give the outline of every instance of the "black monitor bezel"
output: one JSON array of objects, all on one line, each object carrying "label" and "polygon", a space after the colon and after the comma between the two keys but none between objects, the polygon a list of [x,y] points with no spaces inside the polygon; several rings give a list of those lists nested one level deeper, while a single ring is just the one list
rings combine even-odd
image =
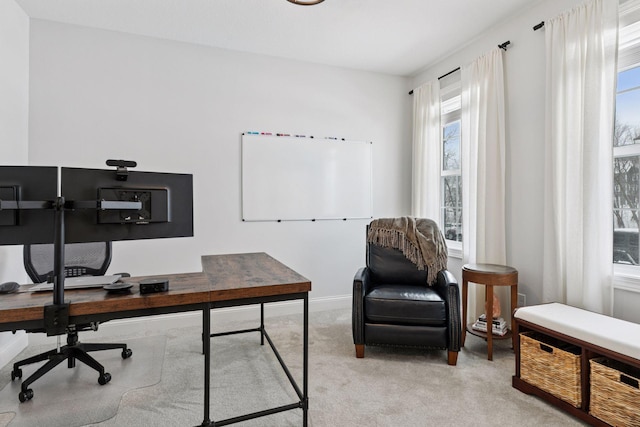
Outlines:
[{"label": "black monitor bezel", "polygon": [[129,171],[126,181],[121,180],[114,169],[91,169],[62,167],[61,172],[61,193],[67,201],[97,201],[100,188],[145,189],[167,189],[169,193],[168,202],[168,214],[169,218],[167,222],[131,223],[99,223],[97,209],[66,209],[65,214],[65,241],[69,243],[97,241],[114,241],[182,237],[193,237],[193,176],[189,174],[154,172]]},{"label": "black monitor bezel", "polygon": [[47,166],[0,166],[0,187],[16,186],[19,190],[18,199],[24,205],[23,208],[10,209],[17,219],[17,225],[0,225],[0,245],[44,244],[54,242],[55,220],[51,210],[42,208],[37,209],[31,208],[24,208],[30,202],[54,202],[58,195],[58,168]]}]

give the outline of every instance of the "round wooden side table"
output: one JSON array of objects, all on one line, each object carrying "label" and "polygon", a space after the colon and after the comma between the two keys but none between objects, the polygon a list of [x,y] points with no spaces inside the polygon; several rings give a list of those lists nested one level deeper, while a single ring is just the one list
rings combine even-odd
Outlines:
[{"label": "round wooden side table", "polygon": [[[514,268],[509,266],[493,264],[465,264],[462,269],[462,319],[466,326],[462,331],[462,346],[464,346],[466,336],[466,332],[485,338],[487,342],[488,350],[488,360],[492,360],[493,354],[493,339],[512,339],[512,344],[515,349],[515,342],[516,338],[510,330],[503,336],[495,335],[489,332],[491,327],[490,317],[489,313],[493,313],[493,286],[510,286],[511,290],[511,307],[510,318],[513,325],[513,312],[517,306],[517,297],[518,271]],[[472,323],[467,324],[467,314],[468,282],[470,282],[485,286],[485,302],[487,318],[487,326],[488,332],[486,333],[472,329]]]}]

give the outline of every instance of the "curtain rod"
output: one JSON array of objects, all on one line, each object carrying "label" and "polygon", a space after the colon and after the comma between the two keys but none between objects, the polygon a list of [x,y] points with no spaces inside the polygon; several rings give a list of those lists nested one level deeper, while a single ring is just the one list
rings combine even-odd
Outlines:
[{"label": "curtain rod", "polygon": [[[445,73],[439,77],[438,76],[438,80],[442,80],[443,79],[449,75],[455,73],[456,71],[460,71],[460,67],[459,67],[454,70],[452,70],[447,73]],[[410,90],[409,95],[413,95],[413,91],[411,91]]]},{"label": "curtain rod", "polygon": [[541,28],[544,27],[545,24],[543,20],[542,22],[541,22],[533,27],[533,30],[536,31]]},{"label": "curtain rod", "polygon": [[[458,67],[446,73],[439,77],[438,76],[438,80],[440,80],[461,69],[461,67]],[[510,43],[510,41],[507,41],[503,43],[498,45],[498,47],[506,51],[507,47]],[[414,91],[415,90],[411,90],[408,94],[413,96]]]},{"label": "curtain rod", "polygon": [[[461,69],[461,67],[458,67],[446,73],[439,77],[438,76],[438,80],[440,80],[448,76]],[[414,91],[412,90],[407,94],[412,95]]]},{"label": "curtain rod", "polygon": [[453,70],[449,71],[451,72],[446,73],[438,78],[438,80],[440,80],[448,76],[461,69],[461,67],[458,67]]}]

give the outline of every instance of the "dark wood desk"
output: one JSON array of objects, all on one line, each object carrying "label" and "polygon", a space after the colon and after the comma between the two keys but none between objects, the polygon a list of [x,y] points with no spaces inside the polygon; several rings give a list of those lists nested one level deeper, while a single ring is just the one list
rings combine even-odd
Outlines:
[{"label": "dark wood desk", "polygon": [[[257,304],[261,306],[260,328],[226,332],[212,335],[216,336],[257,331],[261,333],[261,345],[267,339],[280,364],[297,394],[299,401],[291,404],[255,412],[224,420],[214,422],[209,420],[209,368],[210,340],[205,338],[205,420],[202,426],[223,426],[276,413],[299,408],[303,410],[303,426],[307,427],[308,419],[308,293],[311,289],[311,282],[307,279],[279,262],[265,253],[202,256],[202,265],[211,287],[209,306],[215,308]],[[303,299],[303,387],[301,391],[264,328],[264,303],[290,300]],[[209,309],[203,312],[203,336],[210,337]]]},{"label": "dark wood desk", "polygon": [[[102,321],[158,314],[163,314],[201,309],[210,299],[210,286],[206,273],[196,273],[176,274],[157,276],[135,277],[128,280],[133,282],[148,278],[167,278],[170,282],[169,292],[142,295],[134,288],[133,292],[125,294],[109,294],[101,289],[87,289],[69,290],[65,292],[65,300],[70,303],[69,311],[71,324],[85,323],[84,321]],[[22,286],[20,293],[4,295],[0,300],[0,331],[27,329],[29,330],[44,329],[44,306],[52,302],[52,292],[29,292],[30,286]]]},{"label": "dark wood desk", "polygon": [[[307,426],[308,398],[308,293],[311,289],[311,282],[275,259],[264,253],[246,254],[214,255],[202,257],[203,272],[139,277],[133,277],[127,280],[134,282],[151,278],[165,278],[170,280],[168,292],[141,295],[137,290],[127,294],[108,294],[103,290],[90,289],[67,291],[64,298],[69,304],[69,321],[73,324],[200,310],[203,314],[203,344],[205,376],[204,417],[202,426],[221,426],[300,407],[303,411],[303,425]],[[209,394],[210,376],[210,309],[244,305],[261,304],[261,323],[258,329],[228,332],[223,334],[257,331],[261,332],[261,345],[266,336],[277,357],[301,400],[293,404],[252,413],[217,422],[211,421],[209,416],[210,406]],[[304,301],[303,375],[303,390],[299,389],[277,352],[264,327],[264,303],[300,299]],[[26,286],[21,292],[3,296],[0,300],[0,331],[44,329],[44,305],[52,302],[52,294],[48,292],[31,293]]]}]

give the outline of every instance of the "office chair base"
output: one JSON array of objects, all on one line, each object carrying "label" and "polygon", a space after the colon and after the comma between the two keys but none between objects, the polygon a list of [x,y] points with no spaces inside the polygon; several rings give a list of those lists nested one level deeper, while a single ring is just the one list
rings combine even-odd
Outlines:
[{"label": "office chair base", "polygon": [[19,400],[21,403],[31,399],[32,397],[33,399],[33,391],[32,389],[28,389],[25,391],[21,391],[18,396],[19,396]]},{"label": "office chair base", "polygon": [[21,391],[18,396],[20,402],[24,402],[33,398],[33,390],[29,388],[30,385],[63,361],[68,360],[68,368],[74,368],[76,359],[99,372],[98,383],[105,386],[111,379],[111,375],[105,371],[104,366],[87,353],[90,351],[95,351],[122,348],[121,356],[123,360],[132,356],[132,350],[127,348],[126,344],[83,344],[73,340],[69,341],[75,343],[61,347],[59,352],[56,350],[52,350],[15,363],[11,375],[12,381],[18,378],[22,378],[22,371],[21,366],[46,360],[48,361],[36,370],[33,374],[24,381],[21,386]]},{"label": "office chair base", "polygon": [[[22,403],[33,398],[34,394],[33,390],[31,389],[27,389],[23,391],[21,391],[18,395],[19,401]],[[110,381],[112,376],[108,373],[104,373],[106,374],[100,376],[98,381],[100,385],[104,385]]]}]

